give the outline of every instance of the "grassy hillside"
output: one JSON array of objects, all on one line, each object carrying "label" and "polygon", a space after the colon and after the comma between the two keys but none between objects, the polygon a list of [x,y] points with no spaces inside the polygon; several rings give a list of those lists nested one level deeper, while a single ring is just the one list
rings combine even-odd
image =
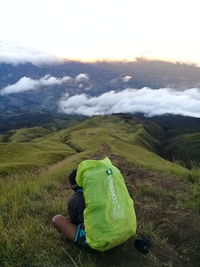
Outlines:
[{"label": "grassy hillside", "polygon": [[18,130],[14,130],[10,131],[10,139],[9,137],[8,141],[13,142],[28,142],[35,138],[41,137],[46,135],[51,132],[49,131],[51,130],[46,129],[42,127],[34,127],[30,128],[23,128]]},{"label": "grassy hillside", "polygon": [[[188,170],[162,158],[155,153],[160,141],[149,132],[143,122],[139,119],[120,116],[94,116],[70,128],[46,135],[25,143],[13,142],[1,144],[0,154],[1,170],[5,170],[7,164],[11,167],[18,163],[18,168],[22,172],[0,176],[0,266],[73,266],[69,254],[74,259],[78,266],[191,266],[198,266],[199,261],[200,231],[199,225],[200,221],[200,173],[198,169]],[[87,253],[79,249],[71,243],[63,240],[51,224],[51,218],[59,213],[67,216],[66,202],[72,193],[67,180],[68,175],[83,159],[98,159],[109,156],[112,161],[122,172],[130,194],[134,200],[138,223],[137,236],[145,235],[151,239],[152,244],[151,251],[148,255],[144,256],[134,248],[134,239],[132,238],[122,245],[104,253]],[[34,161],[39,171],[27,169],[23,171],[23,163]],[[63,158],[53,165],[49,159],[53,151],[57,156],[60,152]],[[50,164],[48,168],[41,168],[41,163],[43,159]]]},{"label": "grassy hillside", "polygon": [[124,119],[114,115],[112,116],[95,116],[77,125],[66,130],[61,131],[51,137],[54,141],[62,138],[63,142],[78,151],[83,151],[87,150],[96,151],[106,151],[123,157],[128,161],[134,162],[135,165],[172,173],[180,173],[184,174],[185,169],[160,157],[154,152],[159,144],[159,140],[156,139],[147,132],[143,124],[136,118]]},{"label": "grassy hillside", "polygon": [[65,144],[58,137],[54,142],[54,138],[51,137],[59,123],[64,123],[61,128],[65,125],[69,126],[75,124],[76,120],[72,117],[72,119],[67,119],[67,121],[58,122],[59,118],[54,118],[50,123],[49,118],[46,122],[42,121],[45,127],[49,126],[49,130],[43,127],[38,126],[27,128],[23,128],[16,130],[11,130],[4,133],[0,135],[0,175],[5,175],[11,173],[20,172],[29,169],[37,169],[59,161],[72,154],[76,153],[74,149]]},{"label": "grassy hillside", "polygon": [[196,132],[198,133],[186,134],[177,136],[171,139],[169,144],[166,148],[166,154],[168,154],[171,159],[179,160],[185,163],[187,167],[191,167],[192,164],[198,165],[199,164],[200,156],[200,132]]},{"label": "grassy hillside", "polygon": [[4,140],[4,135],[0,135],[0,142],[3,142]]},{"label": "grassy hillside", "polygon": [[13,172],[20,172],[26,169],[34,169],[54,163],[59,161],[70,155],[74,154],[76,152],[72,148],[66,145],[53,142],[47,142],[31,143],[4,143],[0,144],[0,174],[7,174]]}]

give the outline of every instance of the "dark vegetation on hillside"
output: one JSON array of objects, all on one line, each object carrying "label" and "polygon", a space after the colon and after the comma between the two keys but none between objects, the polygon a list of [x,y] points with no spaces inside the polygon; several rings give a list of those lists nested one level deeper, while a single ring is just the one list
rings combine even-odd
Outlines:
[{"label": "dark vegetation on hillside", "polygon": [[72,125],[81,121],[86,118],[84,116],[70,115],[69,116],[64,114],[51,113],[37,112],[28,112],[24,113],[20,113],[2,114],[0,118],[0,134],[4,133],[10,130],[24,128],[32,127],[37,126],[41,126],[52,131],[59,130]]},{"label": "dark vegetation on hillside", "polygon": [[200,118],[196,118],[178,115],[173,115],[169,114],[147,118],[142,114],[133,114],[135,115],[127,114],[117,114],[126,122],[127,122],[134,118],[135,116],[138,120],[151,135],[159,141],[158,143],[154,145],[154,152],[155,152],[164,158],[169,160],[173,162],[178,162],[182,165],[188,168],[191,168],[195,166],[199,166],[200,154]]},{"label": "dark vegetation on hillside", "polygon": [[149,119],[159,125],[164,130],[161,139],[162,146],[160,150],[160,155],[172,161],[179,161],[179,164],[182,164],[187,167],[190,168],[195,166],[199,166],[200,154],[200,119],[198,118],[187,117],[187,116],[172,115],[168,114],[170,115],[156,116]]},{"label": "dark vegetation on hillside", "polygon": [[[0,143],[0,265],[4,267],[9,266],[27,266],[31,267],[44,266],[54,267],[65,266],[72,266],[69,254],[80,267],[146,266],[152,267],[183,266],[189,267],[198,266],[200,259],[199,251],[200,221],[200,172],[197,168],[189,170],[162,158],[158,153],[162,147],[162,140],[166,137],[166,132],[161,125],[146,118],[137,117],[127,114],[120,114],[107,116],[94,116],[80,122],[77,120],[73,126],[57,131],[50,131],[41,127],[22,128],[12,131],[6,143]],[[83,159],[102,159],[105,155],[109,157],[116,166],[121,170],[130,194],[134,200],[138,224],[137,237],[144,235],[150,238],[152,245],[150,252],[146,257],[134,248],[134,237],[120,246],[104,253],[91,254],[80,250],[71,243],[63,240],[51,225],[51,218],[58,213],[66,215],[66,201],[72,193],[67,180],[68,175]],[[50,122],[51,127],[55,123],[54,119]],[[180,131],[177,126],[176,130],[179,137]],[[177,121],[182,118],[174,117]]]}]

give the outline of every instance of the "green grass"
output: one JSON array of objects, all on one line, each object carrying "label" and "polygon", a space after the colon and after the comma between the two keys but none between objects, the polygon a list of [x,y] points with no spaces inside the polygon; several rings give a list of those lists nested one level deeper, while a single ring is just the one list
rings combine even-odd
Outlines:
[{"label": "green grass", "polygon": [[2,134],[0,134],[0,143],[4,141],[4,135]]},{"label": "green grass", "polygon": [[182,161],[185,165],[189,167],[193,167],[192,164],[194,165],[194,164],[198,166],[200,158],[200,132],[196,133],[180,135],[176,137],[172,138],[169,144],[166,148],[166,153],[170,155],[171,158]]},{"label": "green grass", "polygon": [[193,167],[190,171],[186,172],[188,173],[184,176],[184,179],[190,183],[191,188],[190,193],[189,193],[187,198],[180,202],[179,201],[179,206],[182,207],[194,210],[200,212],[200,168]]},{"label": "green grass", "polygon": [[[178,243],[182,237],[175,242],[176,250],[174,253],[174,239],[167,239],[175,224],[175,218],[182,218],[182,211],[189,212],[198,219],[200,187],[200,173],[199,169],[188,170],[162,158],[155,153],[155,148],[159,142],[136,120],[126,122],[117,116],[95,116],[73,127],[33,139],[29,142],[11,142],[0,144],[0,192],[0,265],[4,267],[11,266],[72,266],[71,256],[79,266],[121,266],[125,264],[132,266],[133,262],[138,266],[159,266],[177,262],[177,253],[185,251],[186,257],[191,257],[197,250],[196,246],[191,253],[189,247],[191,243],[187,234],[188,241],[183,248]],[[67,215],[66,202],[72,193],[67,180],[71,170],[77,167],[78,163],[85,159],[94,158],[102,158],[106,156],[110,156],[114,164],[120,168],[124,176],[130,193],[134,197],[138,222],[138,236],[145,235],[151,238],[154,243],[151,254],[145,257],[134,249],[133,239],[127,242],[122,246],[104,254],[96,255],[85,253],[71,244],[60,239],[59,234],[51,225],[51,218],[58,213]],[[188,223],[187,227],[198,235],[198,229]]]},{"label": "green grass", "polygon": [[[102,154],[106,155],[109,151],[104,151],[104,144],[106,143],[110,148],[110,152],[122,156],[128,161],[134,162],[137,166],[141,165],[145,167],[166,172],[170,172],[176,174],[181,172],[184,174],[185,169],[162,158],[155,153],[159,141],[150,135],[138,121],[134,119],[130,122],[126,122],[117,116],[94,116],[70,128],[66,129],[40,137],[32,139],[31,142],[25,143],[10,143],[0,144],[0,171],[6,170],[6,172],[19,169],[20,166],[24,169],[32,167],[40,167],[45,165],[54,163],[72,154],[87,150],[94,151],[102,151]],[[22,133],[24,129],[16,131],[19,133],[18,140],[23,137]],[[12,140],[17,140],[16,136],[14,135]],[[32,127],[31,132],[34,132]],[[36,137],[37,130],[35,134]]]},{"label": "green grass", "polygon": [[13,172],[19,172],[22,170],[29,169],[29,168],[33,169],[48,165],[59,161],[70,155],[74,154],[76,152],[72,148],[64,144],[51,141],[42,141],[44,142],[32,143],[0,143],[0,174],[7,174]]},{"label": "green grass", "polygon": [[176,164],[170,162],[162,158],[152,151],[155,151],[154,147],[158,145],[159,141],[157,140],[148,133],[147,132],[142,125],[135,120],[131,123],[127,123],[122,120],[116,116],[108,117],[110,116],[99,116],[97,117],[95,116],[67,130],[64,130],[55,135],[51,136],[55,139],[62,138],[66,144],[77,146],[78,150],[83,151],[87,149],[98,150],[104,152],[104,146],[101,145],[107,143],[111,150],[114,154],[123,156],[127,161],[133,162],[138,166],[143,166],[149,168],[166,172],[170,172],[174,174],[184,174],[185,169]]},{"label": "green grass", "polygon": [[[0,193],[0,209],[1,213],[0,220],[0,262],[2,262],[8,266],[23,266],[28,264],[30,266],[46,265],[55,266],[60,261],[65,262],[69,264],[70,262],[63,253],[61,249],[61,243],[56,233],[50,225],[51,219],[58,212],[66,214],[66,200],[70,193],[67,184],[67,176],[70,170],[78,164],[80,155],[74,155],[64,161],[59,163],[48,170],[44,170],[38,175],[33,174],[26,180],[15,177],[14,181],[8,180],[6,188]],[[81,156],[87,157],[86,153]]]},{"label": "green grass", "polygon": [[41,137],[46,135],[50,133],[51,131],[42,127],[34,127],[30,128],[23,128],[18,130],[14,130],[10,131],[10,134],[12,134],[9,139],[10,142],[28,142],[35,138]]}]

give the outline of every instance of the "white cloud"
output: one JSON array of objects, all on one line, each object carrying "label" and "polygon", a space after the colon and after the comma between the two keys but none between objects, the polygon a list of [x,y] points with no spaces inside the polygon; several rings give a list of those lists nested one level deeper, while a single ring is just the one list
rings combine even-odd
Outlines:
[{"label": "white cloud", "polygon": [[41,51],[25,46],[20,45],[17,43],[0,40],[0,63],[9,63],[15,65],[25,63],[31,63],[35,65],[48,64],[53,63],[59,61],[59,62],[64,60],[62,59],[49,53]]},{"label": "white cloud", "polygon": [[122,81],[127,82],[129,82],[132,78],[132,76],[128,75],[123,77],[122,76]]},{"label": "white cloud", "polygon": [[71,96],[67,95],[61,99],[60,104],[60,110],[67,114],[81,114],[90,116],[100,114],[125,113],[130,113],[141,112],[148,116],[160,115],[167,113],[176,114],[180,114],[195,117],[200,117],[200,88],[194,88],[181,91],[174,90],[170,88],[152,89],[146,87],[141,90],[129,88],[119,92],[111,91],[103,94],[97,97],[91,97],[84,94]]},{"label": "white cloud", "polygon": [[57,78],[49,75],[45,75],[45,76],[37,80],[32,79],[28,77],[24,77],[22,78],[14,84],[6,86],[0,91],[0,95],[5,95],[14,93],[18,93],[26,91],[33,90],[37,89],[43,86],[58,85],[60,85],[67,82],[72,79],[68,76],[65,76],[61,78]]},{"label": "white cloud", "polygon": [[82,74],[78,74],[75,78],[75,81],[78,82],[88,81],[89,79],[89,75],[84,73],[80,73]]}]

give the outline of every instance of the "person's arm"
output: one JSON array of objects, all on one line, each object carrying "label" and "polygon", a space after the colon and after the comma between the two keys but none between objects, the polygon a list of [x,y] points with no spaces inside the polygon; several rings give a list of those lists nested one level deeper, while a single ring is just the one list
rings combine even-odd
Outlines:
[{"label": "person's arm", "polygon": [[75,208],[77,208],[76,215],[77,213],[77,220],[79,224],[84,222],[84,215],[85,203],[83,195],[83,193],[78,193],[80,194],[79,199],[80,197],[79,205]]},{"label": "person's arm", "polygon": [[70,219],[73,223],[77,225],[84,222],[84,218],[83,213],[85,208],[85,204],[84,200],[83,193],[79,192],[75,192],[71,197],[68,202],[68,211]]}]

